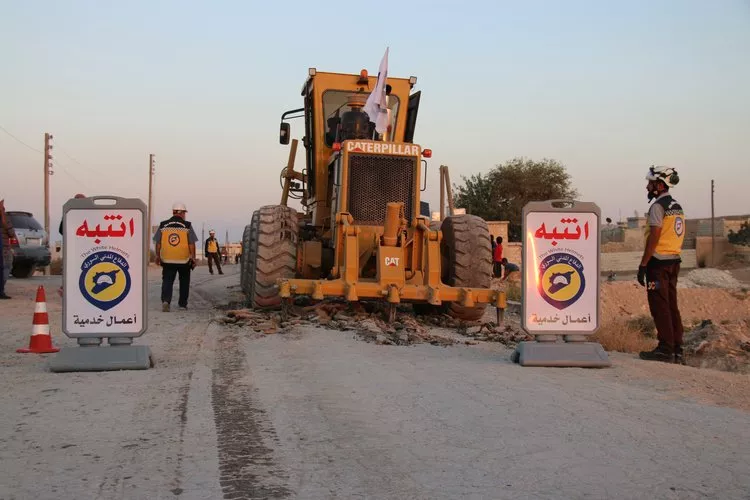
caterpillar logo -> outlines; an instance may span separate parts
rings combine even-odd
[[[399,263],[399,257],[385,257],[385,266],[394,267],[398,267]]]

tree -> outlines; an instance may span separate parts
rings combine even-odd
[[[750,246],[750,223],[747,221],[741,224],[739,231],[735,232],[732,230],[729,231],[728,237],[728,241],[733,244],[738,245],[746,246]]]
[[[497,165],[486,174],[476,174],[467,178],[462,175],[463,185],[454,185],[455,203],[457,207],[465,208],[467,212],[479,216],[486,220],[509,220],[509,239],[520,241],[522,225],[522,209],[530,201],[540,201],[552,199],[575,199],[579,193],[572,187],[571,178],[566,169],[560,162],[552,159],[545,159],[538,161],[517,157],[501,165]]]

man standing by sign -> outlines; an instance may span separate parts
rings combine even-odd
[[[220,261],[221,259],[219,243],[215,236],[215,232],[212,228],[209,232],[209,238],[205,241],[204,252],[208,261],[209,272],[213,275],[212,261],[215,263],[219,274],[223,274]]]
[[[179,293],[178,304],[181,309],[187,309],[191,271],[196,267],[196,251],[195,244],[198,240],[190,222],[184,219],[187,212],[185,204],[177,202],[172,206],[173,216],[169,219],[161,221],[154,237],[156,256],[156,264],[162,266],[162,289],[161,293],[162,311],[166,312],[170,310],[174,280],[179,273]]]
[[[648,213],[646,245],[638,271],[637,279],[642,286],[646,286],[649,307],[657,329],[658,346],[653,350],[639,353],[641,359],[668,362],[683,363],[682,345],[683,337],[683,328],[677,300],[677,281],[681,260],[680,254],[684,238],[685,226],[684,212],[680,204],[669,194],[669,188],[680,182],[676,170],[672,168],[652,166],[646,177],[649,202],[655,200]]]
[[[11,240],[16,238],[15,232],[10,219],[5,212],[4,200],[0,200],[0,289],[0,299],[10,299],[11,297],[5,294],[5,286],[11,266],[13,256],[12,255]],[[5,272],[7,268],[8,273]]]

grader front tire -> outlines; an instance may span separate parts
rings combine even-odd
[[[249,294],[249,286],[246,272],[249,253],[250,253],[250,235],[251,225],[249,224],[244,227],[241,247],[240,268],[240,284],[242,292],[245,294]]]
[[[257,228],[257,233],[251,232],[251,239],[255,245],[251,255],[252,287],[250,294],[251,306],[257,308],[264,308],[277,307],[281,304],[281,298],[278,294],[276,280],[280,278],[294,278],[296,271],[298,228],[296,209],[278,205],[260,207],[258,211]]]
[[[490,288],[492,275],[492,253],[488,227],[485,221],[477,216],[469,215],[455,215],[446,217],[442,222],[441,229],[443,236],[441,244],[441,255],[443,263],[442,278],[444,283],[453,287]],[[486,304],[478,304],[471,308],[465,307],[456,302],[446,303],[445,309],[447,313],[455,318],[468,321],[475,321],[481,319],[486,308]]]

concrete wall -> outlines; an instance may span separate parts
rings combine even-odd
[[[522,243],[518,242],[503,243],[503,256],[508,259],[509,262],[516,264],[520,267],[522,263]]]
[[[639,265],[643,254],[642,251],[621,252],[613,253],[602,253],[600,260],[600,272],[614,272],[637,271]],[[682,260],[681,269],[691,269],[697,267],[696,256],[696,251],[691,249],[681,251]]]
[[[743,223],[748,222],[750,223],[750,218],[748,218],[743,220],[742,219],[738,220],[724,220],[723,229],[724,227],[724,236],[728,236],[730,230],[736,233],[740,230]]]
[[[508,242],[508,229],[509,221],[487,221],[487,223],[490,235],[494,238],[500,235],[503,239],[504,244]]]
[[[699,267],[712,267],[725,263],[727,255],[734,251],[735,246],[729,243],[727,237],[715,237],[715,245],[716,255],[714,256],[712,249],[712,238],[709,236],[699,236],[696,240],[696,253],[697,262]]]
[[[633,272],[637,271],[642,255],[642,250],[634,251],[607,253],[602,253],[600,259],[600,272]],[[522,243],[511,243],[509,244],[504,244],[504,256],[511,262],[521,266],[522,264]],[[682,269],[691,269],[697,267],[696,250],[690,249],[682,250]]]
[[[620,241],[612,241],[608,242],[602,241],[601,249],[603,253],[625,252],[632,251],[638,251],[643,249],[645,245],[644,228],[635,228],[633,229],[624,229],[622,232],[622,236]]]

